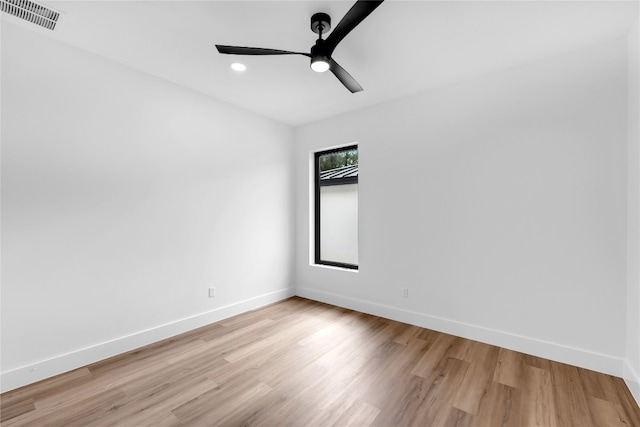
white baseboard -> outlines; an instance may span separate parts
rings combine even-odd
[[[640,407],[640,374],[634,370],[629,360],[625,360],[624,365],[624,371],[623,378],[628,387],[636,401]]]
[[[108,358],[206,325],[288,298],[295,295],[295,288],[287,288],[235,303],[209,311],[175,321],[75,351],[12,370],[0,373],[0,392],[5,392]]]
[[[623,359],[609,355],[515,334],[448,319],[368,301],[302,287],[297,287],[296,292],[298,296],[365,313],[374,315],[481,342],[540,357],[600,372],[619,377],[623,377]]]

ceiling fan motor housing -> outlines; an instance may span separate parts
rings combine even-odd
[[[315,13],[311,18],[311,29],[314,33],[319,34],[320,32],[325,33],[329,31],[331,27],[331,19],[329,15],[325,13]]]
[[[315,45],[311,49],[311,67],[314,71],[318,72],[322,72],[327,71],[330,67],[330,63],[331,59],[323,47],[324,40],[318,39]]]

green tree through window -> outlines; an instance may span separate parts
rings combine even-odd
[[[353,150],[344,151],[333,153],[325,154],[321,156],[319,161],[320,171],[324,171],[338,168],[346,166],[357,165],[358,163],[358,149],[351,149]]]

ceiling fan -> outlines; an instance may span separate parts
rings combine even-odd
[[[311,69],[317,72],[325,72],[329,69],[343,85],[353,93],[364,90],[354,78],[332,58],[332,54],[339,43],[358,25],[381,4],[383,0],[378,1],[364,0],[358,0],[324,41],[321,36],[331,28],[331,17],[325,13],[315,13],[311,18],[311,30],[318,35],[318,40],[308,53],[263,48],[216,45],[218,52],[222,54],[251,55],[303,55],[311,58]]]

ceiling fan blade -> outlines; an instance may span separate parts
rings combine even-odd
[[[383,2],[383,0],[374,1],[370,0],[358,0],[347,13],[328,36],[324,43],[324,45],[328,50],[329,57],[333,51],[341,40],[347,35]]]
[[[308,57],[312,56],[307,53],[295,52],[282,50],[262,48],[248,47],[232,46],[220,45],[216,45],[218,52],[222,54],[252,55],[303,55]]]
[[[340,81],[343,85],[353,93],[362,91],[363,89],[351,75],[334,60],[332,58],[330,61],[330,69],[333,73]]]

